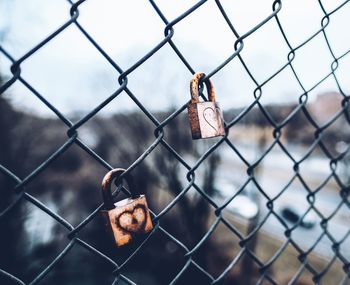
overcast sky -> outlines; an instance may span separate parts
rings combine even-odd
[[[89,42],[73,24],[58,36],[21,64],[22,76],[55,106],[66,114],[78,112],[86,113],[118,88],[118,74],[96,49]],[[79,7],[79,22],[124,70],[128,68],[163,39],[165,26],[148,1],[94,0],[88,0]],[[70,18],[69,14],[70,4],[64,0],[0,0],[0,17],[1,45],[15,58],[19,58]],[[208,1],[193,13],[174,26],[173,41],[195,70],[209,73],[233,53],[236,39],[225,22],[214,1]],[[189,81],[192,75],[169,46],[165,46],[129,76],[128,86],[142,103],[153,110],[162,110],[183,105],[189,98]],[[286,63],[289,49],[277,27],[275,19],[246,39],[241,54],[258,82],[262,82]],[[237,58],[212,77],[217,97],[223,110],[247,105],[254,100],[253,91],[256,86],[244,70],[240,62]],[[322,11],[317,1],[289,1],[282,1],[282,9],[278,14],[286,34],[292,46],[296,46],[321,27]],[[306,89],[310,88],[330,71],[332,59],[322,33],[297,52],[293,64]],[[272,13],[272,1],[263,0],[247,1],[222,0],[221,2],[238,33],[242,35]],[[302,91],[289,68],[263,87],[262,102],[267,103],[296,102]],[[331,16],[329,25],[326,30],[335,55],[339,56],[350,48],[348,28],[350,24],[350,3]],[[15,83],[5,95],[18,107],[44,115],[52,115],[21,83]],[[158,0],[157,5],[170,22],[197,2],[181,0]],[[123,93],[102,111],[103,115],[135,109],[135,104]],[[350,92],[350,56],[340,60],[337,75],[344,91]],[[337,90],[334,80],[330,79],[310,93],[311,101],[321,92]],[[3,75],[10,76],[10,62],[0,53],[0,70]],[[329,12],[343,1],[328,1],[323,4]]]

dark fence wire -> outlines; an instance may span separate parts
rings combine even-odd
[[[208,1],[201,1],[173,20],[167,19],[154,1],[149,1],[155,12],[164,23],[164,38],[153,48],[125,71],[105,52],[79,22],[79,7],[85,0],[75,2],[67,0],[71,5],[70,12],[71,18],[46,38],[18,59],[13,58],[10,52],[0,46],[0,52],[12,62],[11,68],[12,78],[8,79],[0,88],[0,95],[18,80],[67,126],[67,141],[38,167],[22,180],[1,164],[0,171],[15,183],[15,190],[18,196],[7,208],[0,213],[0,219],[4,219],[9,211],[24,199],[37,207],[54,219],[68,230],[67,236],[70,242],[54,260],[28,284],[38,284],[76,244],[113,265],[115,278],[113,285],[122,280],[129,284],[136,284],[123,274],[123,269],[143,247],[146,247],[149,239],[155,232],[160,231],[185,251],[187,260],[184,266],[170,283],[175,284],[190,266],[194,266],[215,284],[221,281],[238,262],[243,255],[248,255],[259,267],[259,285],[265,280],[272,284],[279,284],[269,271],[271,266],[283,252],[287,245],[292,245],[299,254],[300,267],[288,284],[295,284],[304,271],[309,271],[313,276],[313,281],[317,284],[321,282],[323,277],[337,260],[341,261],[345,275],[341,285],[346,283],[350,275],[350,262],[342,253],[342,244],[350,234],[350,229],[341,240],[335,239],[327,227],[327,223],[338,211],[342,205],[350,206],[348,198],[349,186],[344,184],[336,172],[337,165],[350,150],[349,144],[344,152],[334,157],[322,139],[323,132],[343,114],[350,125],[349,108],[349,96],[345,94],[335,73],[342,59],[349,53],[350,49],[340,56],[336,57],[327,36],[327,27],[331,20],[331,16],[350,1],[346,1],[332,11],[326,11],[321,0],[317,1],[324,14],[320,29],[296,47],[292,47],[277,15],[283,9],[281,0],[273,1],[271,14],[249,31],[242,35],[237,32],[219,0],[215,1],[217,7],[236,39],[233,53],[213,70],[207,73],[206,78],[210,78],[237,57],[247,73],[256,86],[254,93],[255,100],[231,121],[226,122],[226,135],[203,154],[192,168],[163,138],[164,134],[163,128],[181,113],[186,111],[186,103],[162,121],[158,121],[138,100],[136,95],[128,88],[128,76],[163,47],[168,44],[183,63],[192,75],[196,72],[182,54],[179,47],[172,41],[176,25]],[[153,213],[154,230],[122,264],[118,264],[101,252],[78,237],[78,233],[96,216],[103,205],[97,208],[76,227],[71,224],[44,204],[25,191],[25,187],[40,173],[44,171],[50,164],[75,144],[108,170],[113,168],[78,137],[79,128],[92,118],[124,90],[127,94],[154,125],[155,140],[142,155],[129,166],[126,172],[130,172],[142,162],[157,146],[161,145],[188,170],[187,176],[188,184],[172,202],[157,215]],[[75,25],[89,41],[103,56],[119,74],[119,88],[105,100],[80,120],[74,123],[65,116],[21,76],[21,64],[50,41],[71,25]],[[222,211],[232,198],[222,205],[218,205],[195,183],[195,173],[198,168],[221,144],[227,144],[240,158],[247,168],[248,179],[241,189],[250,182],[254,183],[258,190],[268,201],[266,205],[268,213],[255,230],[245,237],[228,221],[222,215]],[[191,250],[168,232],[160,224],[161,219],[172,208],[192,186],[197,192],[215,208],[216,219],[200,242]],[[243,41],[269,22],[275,23],[289,48],[286,63],[267,79],[260,83],[252,74],[241,55],[244,45]],[[292,231],[300,225],[300,221],[292,227],[288,227],[278,213],[274,209],[274,202],[296,178],[300,181],[308,193],[306,197],[310,208],[303,214],[302,219],[313,209],[322,220],[321,225],[323,232],[308,251],[303,250],[292,238]],[[231,127],[240,122],[253,107],[258,107],[273,129],[273,142],[253,164],[249,163],[227,137]],[[195,261],[191,256],[210,236],[221,222],[239,238],[241,249],[221,275],[215,278]],[[288,67],[304,92],[299,97],[299,104],[282,122],[278,123],[260,101],[262,94],[262,87]],[[293,61],[297,55],[297,51],[318,35],[323,36],[333,60],[328,73],[308,90],[302,84],[293,66]],[[272,198],[267,194],[256,179],[254,171],[275,145],[279,146],[294,164],[294,174],[288,183],[276,197]],[[306,107],[309,92],[329,78],[333,78],[342,97],[342,108],[326,123],[319,125],[312,117]],[[247,245],[248,241],[255,235],[271,215],[278,219],[285,228],[286,241],[267,263],[263,263]],[[300,111],[315,129],[314,141],[304,156],[298,160],[287,150],[281,139],[281,131]],[[318,146],[329,159],[331,173],[317,190],[312,191],[299,172],[299,166]],[[333,177],[341,190],[339,194],[343,200],[328,218],[322,215],[315,205],[315,195]],[[307,257],[325,235],[332,243],[334,256],[322,271],[317,271],[308,261]],[[0,269],[0,274],[19,284],[26,284],[10,273]]]

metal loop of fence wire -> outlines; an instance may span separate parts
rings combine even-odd
[[[324,15],[320,22],[321,28],[297,46],[291,45],[279,19],[279,12],[284,8],[281,0],[273,1],[270,15],[244,34],[238,34],[219,0],[214,0],[217,8],[236,40],[230,56],[207,74],[203,81],[216,74],[235,58],[237,58],[255,85],[254,96],[255,100],[238,115],[230,121],[225,122],[226,133],[235,125],[242,120],[253,107],[258,107],[265,118],[274,129],[273,134],[274,140],[254,163],[250,164],[231,142],[226,135],[203,154],[192,168],[164,138],[163,128],[187,108],[185,104],[171,114],[162,122],[158,121],[141,103],[128,86],[128,76],[166,45],[169,45],[187,69],[190,75],[196,72],[172,39],[176,31],[176,25],[208,2],[202,0],[174,19],[167,19],[154,0],[149,0],[149,3],[164,24],[164,38],[143,56],[127,69],[123,70],[86,30],[79,22],[79,7],[85,0],[74,2],[67,0],[70,4],[70,19],[18,59],[14,58],[9,51],[0,46],[0,53],[13,63],[10,69],[12,76],[0,88],[0,94],[4,93],[10,86],[19,81],[67,126],[67,141],[53,153],[40,165],[24,178],[20,179],[6,167],[0,165],[0,172],[14,182],[17,198],[0,213],[0,219],[5,217],[9,211],[24,199],[50,216],[67,230],[68,244],[51,263],[32,280],[27,284],[38,284],[74,246],[80,246],[110,264],[115,278],[112,284],[118,284],[119,279],[131,285],[135,282],[123,274],[123,268],[146,246],[149,239],[155,232],[160,232],[183,249],[187,262],[170,283],[175,284],[190,265],[194,266],[214,284],[218,284],[238,262],[245,253],[258,265],[260,277],[258,285],[265,280],[272,284],[278,284],[269,270],[271,266],[289,244],[293,246],[299,255],[300,266],[289,284],[294,284],[306,269],[312,274],[314,283],[318,283],[337,258],[343,263],[343,270],[348,279],[350,275],[350,262],[342,253],[342,243],[350,234],[350,228],[342,240],[336,240],[327,227],[327,223],[337,212],[343,204],[350,208],[348,197],[349,189],[341,180],[336,172],[337,164],[349,151],[350,147],[337,157],[333,156],[322,140],[322,133],[342,114],[350,125],[350,117],[348,113],[349,97],[342,89],[335,72],[350,49],[336,58],[327,36],[327,27],[331,21],[332,15],[350,1],[346,1],[331,11],[326,11],[321,0],[318,3]],[[177,161],[187,169],[188,184],[171,203],[157,215],[151,212],[155,227],[150,234],[130,255],[123,263],[119,264],[89,244],[78,237],[78,233],[92,221],[103,205],[101,204],[76,226],[74,226],[26,191],[26,186],[38,175],[73,145],[77,146],[108,170],[113,168],[77,136],[80,128],[124,91],[154,125],[155,140],[127,169],[125,175],[139,165],[158,145],[162,145]],[[119,74],[119,86],[110,96],[77,122],[72,122],[35,89],[21,74],[21,64],[63,31],[72,25],[76,26],[91,44]],[[258,190],[267,200],[268,214],[261,220],[258,228],[245,237],[222,215],[222,211],[236,196],[230,197],[223,205],[218,205],[196,184],[195,177],[196,170],[220,144],[225,144],[233,150],[246,166],[248,179],[241,187],[237,195],[241,192],[248,183],[254,183]],[[215,208],[216,218],[207,232],[194,248],[190,249],[161,226],[161,219],[192,187]],[[296,178],[300,181],[307,192],[308,210],[302,215],[303,219],[310,210],[314,210],[322,219],[323,232],[308,251],[304,251],[292,238],[292,233],[299,223],[289,228],[274,209],[274,201],[287,190],[289,186]],[[253,75],[240,52],[244,49],[244,40],[269,22],[274,22],[288,47],[285,64],[263,82],[259,82]],[[216,279],[191,257],[209,237],[221,222],[240,239],[240,250],[223,272]],[[270,113],[261,103],[262,87],[287,68],[291,70],[303,92],[299,97],[299,105],[281,122],[276,122]],[[329,72],[308,90],[303,85],[293,65],[299,49],[319,35],[323,36],[333,60],[329,67]],[[254,170],[275,145],[278,145],[293,163],[294,175],[277,196],[270,197],[255,178]],[[337,114],[321,126],[312,117],[305,106],[308,99],[308,93],[329,78],[333,78],[338,88],[339,93],[343,96],[342,107]],[[265,264],[247,247],[247,243],[272,215],[285,227],[286,242]],[[281,130],[299,112],[303,113],[315,130],[314,141],[304,156],[298,160],[287,150],[281,140]],[[299,172],[299,164],[307,159],[316,147],[320,148],[329,160],[331,173],[320,187],[314,191],[310,189]],[[341,203],[328,218],[323,216],[315,205],[315,194],[333,177],[340,189]],[[322,271],[317,271],[307,260],[308,255],[325,235],[333,244],[334,257]],[[0,268],[0,274],[17,284],[27,283]],[[206,99],[201,91],[201,96]]]

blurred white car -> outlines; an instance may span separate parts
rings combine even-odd
[[[236,214],[243,218],[247,219],[251,219],[255,218],[259,211],[259,205],[255,202],[245,193],[245,189],[244,191],[232,200],[225,208],[228,211],[234,214]],[[236,188],[234,184],[228,181],[220,181],[215,188],[217,193],[215,194],[220,198],[220,202],[223,203],[237,192]]]
[[[233,200],[232,200],[230,204],[228,204],[226,208],[227,210],[239,215],[243,218],[247,219],[251,219],[255,218],[259,211],[258,205],[247,196],[243,194],[236,196]]]

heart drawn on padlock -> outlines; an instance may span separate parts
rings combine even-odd
[[[146,210],[144,206],[139,204],[135,206],[133,210],[129,211],[125,211],[120,214],[115,220],[117,226],[123,230],[127,232],[132,234],[140,232],[144,232],[143,231],[145,227],[147,217],[146,214]]]
[[[215,110],[211,107],[206,107],[203,112],[203,115],[204,119],[208,124],[211,127],[216,131],[214,132],[218,132],[218,129],[216,128],[217,122],[217,114],[216,110]]]

